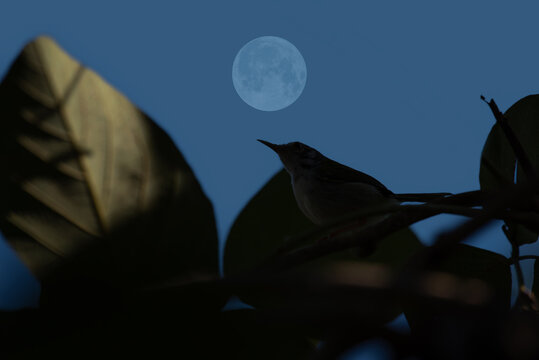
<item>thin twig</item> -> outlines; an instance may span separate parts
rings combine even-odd
[[[371,211],[359,213],[345,222],[342,221],[322,228],[318,228],[307,233],[297,238],[292,239],[279,248],[273,258],[280,256],[296,249],[300,246],[310,243],[319,242],[327,238],[327,233],[337,229],[345,228],[345,231],[338,231],[332,232],[333,236],[330,236],[332,240],[342,234],[356,231],[354,235],[359,237],[359,228],[363,226],[358,220],[373,216],[401,212],[410,214],[415,213],[421,213],[424,217],[418,219],[417,222],[428,217],[444,214],[460,215],[472,218],[480,217],[486,210],[448,204],[436,203],[428,203],[419,205],[395,205],[377,209],[372,209]],[[533,230],[539,230],[539,214],[528,212],[520,212],[509,210],[503,210],[493,216],[495,219],[516,222],[524,225]],[[355,222],[359,224],[355,227],[350,227]]]
[[[518,259],[519,261],[526,260],[539,260],[539,256],[533,255],[521,255],[523,256],[519,256]],[[511,264],[513,264],[513,260],[511,260]]]
[[[461,225],[450,231],[442,233],[438,236],[434,244],[419,251],[408,263],[402,270],[396,286],[407,287],[415,279],[418,272],[432,264],[437,262],[447,255],[454,246],[463,241],[496,218],[508,208],[514,207],[518,208],[521,204],[526,202],[530,194],[533,194],[538,184],[535,182],[527,182],[504,189],[506,190],[492,199],[480,215],[465,222]]]
[[[271,262],[265,264],[263,267],[267,271],[276,270],[278,269],[283,270],[305,263],[314,259],[351,248],[356,247],[362,248],[364,247],[368,248],[378,241],[399,230],[407,227],[416,222],[438,214],[440,212],[430,211],[425,211],[421,212],[399,212],[375,224],[360,229],[353,233],[347,233],[336,238],[332,238],[331,241],[321,241],[290,252],[280,257],[274,257]]]
[[[511,258],[512,258],[512,262],[515,267],[518,285],[520,290],[525,287],[523,272],[520,263],[519,258],[520,260],[519,251],[519,246],[513,237],[510,232],[509,226],[505,223],[502,227],[502,230],[510,243],[512,247]]]
[[[355,212],[344,218],[321,227],[316,228],[285,242],[276,252],[271,258],[274,258],[282,255],[308,243],[312,243],[314,239],[320,240],[320,234],[325,234],[330,233],[335,229],[341,228],[359,220],[374,216],[381,215],[403,211],[404,207],[408,205],[391,205],[370,209],[366,211]],[[454,205],[459,206],[462,208],[483,205],[485,196],[481,190],[474,190],[453,195],[422,205],[409,205],[410,206],[422,206],[432,204],[433,206]],[[439,214],[439,208],[431,216]],[[424,211],[429,209],[421,208],[416,211]],[[415,211],[416,207],[408,211]],[[327,239],[327,236],[322,237]]]
[[[438,211],[442,214],[448,214],[465,216],[471,218],[475,218],[480,216],[487,210],[447,205],[427,204],[421,205],[409,205],[401,206],[402,210],[415,211],[420,211],[429,210],[434,212]],[[494,218],[499,220],[512,221],[522,224],[534,230],[539,230],[539,214],[532,212],[520,212],[509,210],[504,210],[499,212],[499,214],[494,214]]]
[[[519,255],[520,246],[516,240],[510,232],[510,227],[506,224],[502,225],[502,229],[512,247],[512,252],[511,256],[513,264],[515,268],[518,286],[518,292],[517,299],[515,303],[515,308],[522,310],[532,310],[537,313],[537,303],[534,294],[529,290],[525,287],[524,277],[520,262],[521,258]]]

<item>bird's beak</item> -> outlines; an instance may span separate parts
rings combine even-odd
[[[258,139],[256,140],[263,144],[267,146],[277,153],[279,154],[281,147],[280,145],[273,144],[264,140]]]

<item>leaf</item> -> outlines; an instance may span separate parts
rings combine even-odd
[[[188,165],[168,135],[125,97],[92,71],[83,66],[63,51],[50,37],[40,37],[25,46],[0,85],[0,150],[4,173],[0,181],[0,228],[8,241],[35,276],[42,280],[80,275],[118,284],[155,282],[174,277],[189,277],[198,274],[217,274],[217,236],[212,207]]]
[[[503,313],[509,309],[511,296],[511,273],[508,260],[499,254],[464,244],[458,244],[440,263],[433,266],[427,270],[450,274],[464,281],[469,281],[470,291],[475,290],[480,293],[479,285],[473,282],[478,280],[488,288],[486,295],[491,297],[497,309]],[[451,325],[451,315],[455,312],[462,316],[458,303],[439,304],[427,303],[412,303],[408,302],[404,304],[406,317],[413,331],[418,331],[427,334],[431,331],[433,326]],[[452,294],[451,282],[447,282],[445,290],[442,283],[433,284],[439,293]]]
[[[463,279],[478,279],[483,281],[494,291],[496,296],[504,306],[509,307],[511,295],[511,273],[508,259],[501,255],[487,250],[464,244],[458,244],[451,252],[441,263],[433,268],[437,271],[447,272]]]
[[[378,244],[375,252],[371,255],[362,259],[365,261],[385,264],[397,268],[399,268],[405,264],[410,257],[423,247],[423,246],[413,231],[409,228],[405,228],[394,233],[388,236]]]
[[[512,184],[515,178],[515,170],[517,161],[513,150],[505,135],[499,125],[495,124],[492,128],[483,147],[479,176],[481,189],[488,192],[501,191],[507,184]],[[539,95],[530,95],[520,100],[510,107],[504,114],[507,119],[507,123],[511,128],[520,142],[534,169],[539,170]],[[521,225],[509,223],[512,234],[519,244],[532,243],[537,241],[538,235]],[[516,171],[517,184],[526,180],[526,176],[519,165]]]
[[[252,268],[261,263],[276,252],[279,248],[294,237],[317,228],[300,211],[293,195],[290,177],[284,169],[274,175],[270,180],[249,202],[241,212],[235,221],[231,229],[226,242],[224,257],[224,272],[228,275],[238,273]]]

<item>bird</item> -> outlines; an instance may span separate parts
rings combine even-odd
[[[298,141],[280,145],[274,144],[264,140],[258,139],[258,141],[273,150],[279,157],[284,167],[291,177],[293,191],[298,207],[307,218],[317,225],[327,225],[343,219],[348,215],[376,207],[398,205],[404,202],[426,202],[439,199],[451,194],[447,193],[395,194],[373,177],[369,175],[328,158],[315,149]]]

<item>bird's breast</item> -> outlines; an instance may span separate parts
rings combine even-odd
[[[316,194],[316,189],[303,177],[299,178],[295,178],[292,182],[294,195],[299,208],[304,214],[308,218],[313,222],[317,224],[320,224],[316,216],[315,217],[316,210],[313,214],[314,206],[313,201]]]

